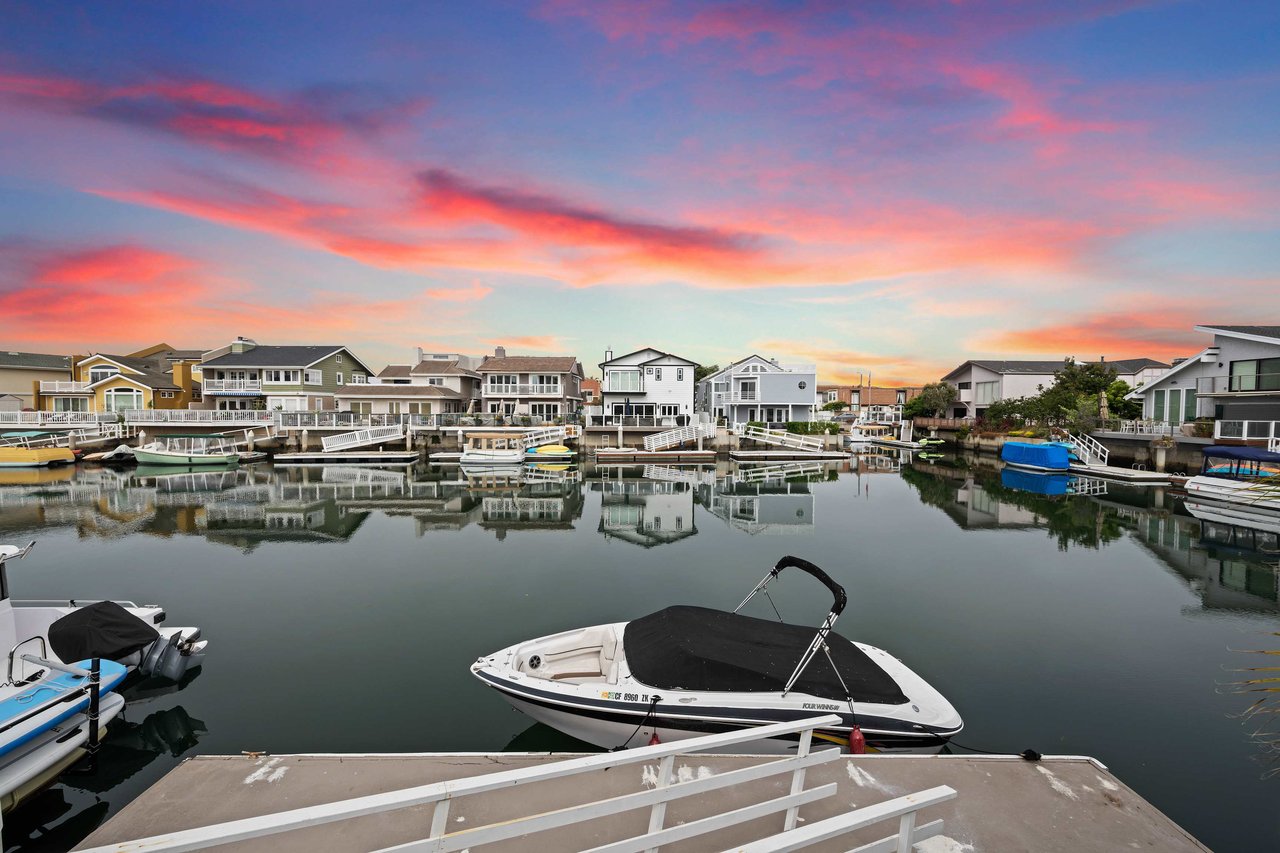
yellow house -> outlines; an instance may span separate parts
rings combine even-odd
[[[84,357],[73,357],[71,381],[39,382],[37,393],[42,411],[93,412],[124,411],[134,409],[183,409],[202,399],[198,377],[199,351],[178,351],[165,344],[159,344],[129,355],[95,354]]]

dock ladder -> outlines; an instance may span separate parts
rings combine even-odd
[[[1100,442],[1089,435],[1082,433],[1078,435],[1071,434],[1068,439],[1082,463],[1088,466],[1106,466],[1110,451]]]
[[[431,826],[418,839],[382,850],[464,851],[515,839],[528,846],[537,845],[528,836],[648,809],[647,829],[635,835],[637,827],[629,822],[614,824],[621,838],[602,838],[603,844],[591,848],[594,853],[640,853],[756,822],[755,838],[732,849],[760,853],[801,850],[883,822],[897,822],[890,835],[858,850],[905,851],[944,832],[942,819],[918,824],[919,811],[955,799],[956,790],[944,785],[850,810],[840,803],[835,817],[805,822],[799,815],[801,807],[833,797],[837,790],[836,782],[806,788],[805,770],[842,759],[839,748],[811,750],[814,730],[839,724],[840,716],[826,715],[506,770],[294,809],[93,848],[85,853],[184,851],[270,837],[285,832],[414,807],[432,806]],[[543,802],[556,786],[539,784],[642,763],[651,782],[621,795],[558,807]],[[700,772],[688,775],[675,767],[675,760],[761,739],[798,734],[795,751],[791,755],[718,773]],[[451,806],[467,796],[509,791],[514,816],[472,826],[450,819]],[[706,794],[738,788],[753,781],[783,776],[779,789],[743,805],[740,796],[719,807]],[[692,806],[704,804],[697,817],[667,826],[667,808],[670,803]],[[566,849],[562,839],[544,838],[545,848]],[[524,804],[537,804],[546,810],[528,814]],[[772,817],[776,831],[757,821]],[[592,779],[582,778],[580,787],[589,791]]]
[[[323,452],[330,452],[348,450],[375,444],[379,444],[401,440],[405,437],[405,427],[403,423],[393,425],[368,428],[324,437],[322,441]]]
[[[672,429],[646,436],[644,440],[644,450],[651,452],[669,449],[693,441],[714,435],[714,426],[708,422],[697,423]]]
[[[748,438],[762,443],[781,447],[802,452],[815,453],[822,452],[824,448],[823,439],[818,436],[801,435],[780,429],[772,429],[765,427],[748,424],[740,427],[739,434],[744,438]]]

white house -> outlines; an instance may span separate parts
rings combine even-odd
[[[639,420],[622,422],[642,426],[674,426],[691,422],[694,412],[695,381],[694,376],[695,362],[651,348],[646,348],[614,358],[611,350],[605,351],[605,360],[599,364],[602,371],[601,403],[605,424],[616,423],[619,418]]]
[[[1045,388],[1052,386],[1055,375],[1063,366],[1065,360],[968,360],[941,379],[957,388],[958,396],[949,413],[949,417],[962,418],[980,417],[990,404],[1000,400],[1038,395],[1041,385]],[[1118,380],[1123,380],[1132,387],[1151,381],[1170,365],[1151,359],[1140,358],[1098,362],[1114,369]],[[1079,362],[1086,365],[1094,362]]]
[[[393,415],[477,412],[480,402],[480,374],[476,371],[483,358],[453,353],[425,353],[419,348],[415,348],[413,363],[389,365],[363,385],[346,385],[336,393],[339,408],[363,414],[384,414]]]
[[[1191,358],[1180,361],[1157,378],[1130,394],[1128,398],[1143,401],[1143,418],[1175,426],[1198,417],[1215,419],[1215,438],[1245,438],[1262,440],[1280,436],[1280,326],[1198,325],[1195,330],[1213,335],[1211,344]]]
[[[764,421],[770,424],[812,420],[817,384],[815,365],[780,365],[776,359],[772,360],[753,354],[704,378],[697,386],[698,410],[731,424]]]

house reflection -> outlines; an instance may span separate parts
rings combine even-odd
[[[814,496],[809,483],[814,480],[825,480],[828,472],[822,464],[802,462],[740,468],[733,473],[718,479],[713,487],[701,489],[703,505],[732,528],[751,534],[811,534],[814,530]]]
[[[598,468],[599,479],[592,482],[591,488],[602,492],[601,513],[598,531],[609,539],[616,539],[649,548],[673,543],[698,533],[694,519],[695,483],[683,480],[657,480],[646,478],[643,469],[632,467],[610,467]]]

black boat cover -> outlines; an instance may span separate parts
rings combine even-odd
[[[1202,455],[1207,458],[1218,458],[1239,461],[1270,462],[1280,462],[1280,453],[1276,453],[1260,448],[1246,446],[1212,445],[1202,448]]]
[[[753,692],[780,692],[816,634],[817,628],[787,624],[697,606],[673,606],[629,622],[623,636],[624,651],[632,675],[643,684],[662,689]],[[846,638],[832,632],[827,639],[831,655],[854,700],[867,703],[902,704],[909,701],[896,683],[882,668]],[[842,702],[847,696],[825,655],[820,650],[797,681],[792,690]]]
[[[79,608],[52,623],[48,632],[50,648],[64,662],[74,662],[95,657],[116,660],[145,647],[158,638],[158,631],[114,602],[104,601]]]

